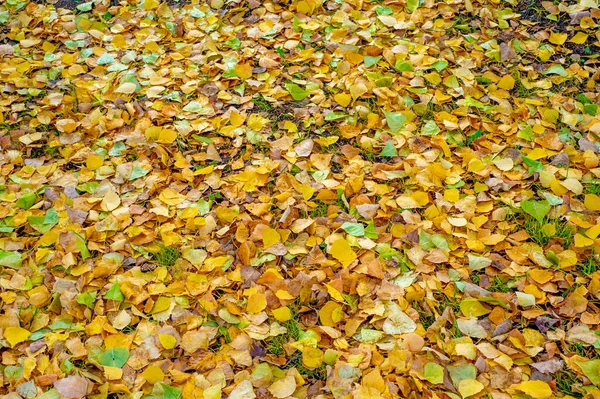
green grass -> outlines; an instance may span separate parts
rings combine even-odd
[[[280,356],[285,354],[284,345],[291,341],[291,342],[299,340],[301,330],[300,325],[296,319],[297,315],[293,313],[293,317],[288,321],[281,323],[287,330],[285,334],[278,335],[267,340],[266,352],[275,355]]]
[[[568,248],[572,244],[573,240],[574,232],[572,227],[568,225],[568,223],[557,218],[551,218],[545,217],[541,222],[527,214],[523,222],[523,227],[533,241],[542,246],[547,245],[552,238],[557,238],[562,240],[564,248]],[[552,236],[547,235],[542,229],[542,227],[547,224],[554,224],[555,230],[555,234]]]
[[[593,249],[590,256],[584,263],[577,264],[576,269],[579,274],[583,276],[588,276],[600,270],[598,263],[598,259],[594,255]]]
[[[435,315],[428,309],[423,306],[417,301],[413,301],[412,306],[419,314],[419,320],[423,326],[424,329],[428,329],[435,321]]]
[[[536,93],[537,89],[536,88],[528,89],[522,83],[520,75],[516,74],[513,74],[513,78],[515,79],[515,84],[512,90],[512,91],[517,97],[522,98],[529,98]]]
[[[255,107],[259,109],[259,110],[266,111],[273,109],[273,105],[272,105],[264,98],[262,94],[257,94],[259,95],[254,96],[251,101],[254,103]]]
[[[585,186],[585,189],[586,193],[600,196],[600,181],[594,181],[589,183],[588,182]]]
[[[287,369],[295,367],[301,376],[309,380],[318,381],[326,381],[327,377],[327,373],[325,364],[323,364],[319,367],[315,368],[308,368],[303,365],[302,360],[302,355],[298,352],[289,360],[283,368]]]
[[[600,355],[596,349],[592,346],[585,346],[581,343],[577,342],[578,343],[573,343],[569,344],[567,348],[567,352],[573,352],[582,357],[590,359],[599,359]]]
[[[314,202],[318,205],[314,208],[313,208],[308,211],[308,215],[312,218],[323,217],[327,217],[327,214],[329,205],[319,200],[315,200]]]
[[[569,395],[576,398],[581,398],[584,396],[578,392],[574,392],[572,389],[574,385],[580,382],[574,372],[566,368],[565,368],[553,374],[556,382],[556,387],[558,391],[564,395]]]
[[[163,266],[173,266],[177,260],[181,257],[181,253],[178,249],[171,247],[160,245],[160,251],[152,254],[155,261],[159,264]]]
[[[488,291],[493,292],[500,292],[505,293],[509,292],[512,288],[508,285],[511,283],[511,280],[504,281],[500,276],[496,275],[492,281],[491,280],[491,284],[487,289]]]

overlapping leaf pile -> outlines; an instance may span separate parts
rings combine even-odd
[[[600,12],[595,1],[446,1],[215,1],[171,4],[148,0],[111,6],[109,1],[85,2],[72,11],[20,0],[6,0],[0,7],[0,174],[1,391],[9,398],[343,398],[505,398],[600,397],[600,277],[597,253],[600,248],[600,208],[598,48]]]

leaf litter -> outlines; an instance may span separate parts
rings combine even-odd
[[[600,210],[598,46],[600,13],[596,0],[561,1],[293,1],[129,2],[89,1],[64,9],[47,3],[9,0],[0,5],[0,147],[0,301],[1,389],[7,398],[393,398],[534,398],[600,396],[600,282],[599,263]]]

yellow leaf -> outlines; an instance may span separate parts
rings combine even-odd
[[[335,143],[339,140],[339,136],[330,136],[328,137],[322,137],[314,140],[316,143],[323,147],[327,147]]]
[[[553,237],[556,233],[556,225],[553,223],[547,223],[543,225],[541,229],[548,237]]]
[[[476,394],[480,392],[484,389],[484,385],[480,382],[474,379],[466,379],[460,381],[458,388],[459,392],[464,399],[468,397]]]
[[[570,191],[577,195],[580,195],[583,191],[583,187],[581,183],[577,180],[573,178],[569,178],[560,183],[562,184],[561,185],[566,188]]]
[[[160,194],[158,198],[164,203],[168,205],[177,205],[184,201],[185,200],[185,196],[178,193],[172,189],[170,188],[165,188]]]
[[[513,159],[509,158],[504,158],[494,161],[494,165],[499,169],[502,171],[508,171],[512,169],[514,165]]]
[[[552,44],[561,45],[565,42],[568,36],[568,34],[566,33],[562,33],[552,32],[549,38],[549,40]]]
[[[589,210],[596,211],[600,210],[600,197],[594,194],[586,194],[585,196],[584,203],[585,207],[589,209]]]
[[[356,253],[352,250],[348,242],[343,238],[339,238],[331,245],[330,250],[330,254],[337,260],[345,267],[351,264],[357,257]]]
[[[508,75],[507,75],[503,77],[502,77],[498,83],[498,87],[505,90],[511,90],[513,89],[515,84],[515,80],[512,76]]]
[[[105,211],[110,212],[117,208],[120,204],[121,200],[118,194],[117,194],[113,191],[108,191],[105,195],[101,203],[101,209]]]
[[[580,248],[590,246],[594,244],[594,241],[578,233],[575,236],[575,247]]]
[[[177,341],[176,338],[169,334],[159,334],[159,340],[162,346],[166,349],[173,349],[176,345]]]
[[[333,327],[342,320],[343,315],[342,306],[335,302],[329,300],[319,311],[319,318],[323,326]]]
[[[147,382],[151,384],[155,384],[156,382],[163,381],[164,377],[164,373],[160,367],[151,365],[147,367],[141,375]]]
[[[177,137],[177,132],[173,130],[169,129],[161,129],[160,133],[158,135],[158,139],[157,137],[156,142],[164,144],[170,144],[174,142]]]
[[[117,367],[108,366],[104,366],[104,374],[108,381],[109,380],[117,380],[121,379],[123,375],[123,371],[121,368]]]
[[[522,383],[512,385],[510,388],[520,391],[530,396],[535,399],[545,399],[549,398],[553,395],[552,390],[549,385],[545,382],[540,380],[529,380],[531,381],[520,382]]]
[[[251,129],[257,131],[261,131],[264,126],[268,120],[268,119],[264,118],[259,114],[251,114],[248,119],[247,126]]]
[[[554,276],[555,275],[551,272],[546,270],[538,269],[537,268],[530,271],[529,276],[531,278],[536,282],[540,284],[545,284],[551,280]]]
[[[482,316],[491,312],[491,311],[483,306],[477,299],[473,298],[464,298],[460,304],[460,308],[463,314],[468,317],[477,317]]]
[[[302,362],[305,367],[312,368],[316,368],[321,366],[323,362],[324,354],[320,349],[307,346],[303,348],[302,353]]]
[[[159,2],[156,0],[144,0],[144,9],[147,10],[151,10],[156,8],[159,6]]]
[[[161,296],[156,301],[151,311],[152,314],[159,313],[165,311],[169,309],[171,305],[171,301],[169,298]]]
[[[458,189],[452,188],[453,189],[449,189],[445,190],[443,195],[445,200],[450,202],[452,203],[456,203],[460,198],[460,192]]]
[[[299,1],[296,6],[296,10],[300,13],[308,15],[310,15],[311,11],[312,11],[310,6],[307,1],[302,1]]]
[[[237,112],[233,111],[230,116],[229,119],[231,126],[235,128],[242,126],[246,119],[246,115],[245,114],[241,114]]]
[[[357,84],[353,84],[350,88],[350,93],[353,99],[356,99],[366,93],[368,90],[367,86],[363,83],[355,83]]]
[[[87,157],[86,162],[86,167],[91,170],[95,170],[102,166],[103,164],[103,160],[99,156],[94,154]]]
[[[600,234],[600,224],[599,224],[597,225],[596,225],[587,230],[585,233],[586,236],[592,239],[596,239]]]
[[[336,300],[343,303],[345,301],[343,296],[342,293],[330,284],[325,284],[325,286],[330,296]]]
[[[286,130],[291,133],[294,133],[298,131],[298,128],[296,124],[291,121],[287,120],[285,120],[283,128]]]
[[[291,310],[287,307],[284,306],[273,310],[273,315],[277,321],[282,322],[288,321],[291,320],[292,316]]]
[[[334,100],[339,104],[344,107],[348,106],[350,103],[352,99],[350,95],[344,93],[341,93],[334,95]]]
[[[267,303],[265,294],[260,293],[256,293],[249,296],[246,309],[248,313],[255,314],[262,312],[265,308]]]
[[[582,44],[586,42],[588,38],[588,35],[582,32],[577,32],[577,34],[572,37],[569,41],[569,42],[577,44]]]
[[[123,82],[115,91],[116,93],[131,94],[135,92],[137,88],[136,84],[131,82]]]
[[[286,398],[292,395],[296,389],[296,379],[292,376],[287,376],[273,383],[268,389],[271,394],[276,398],[281,399]]]
[[[19,343],[23,342],[27,340],[31,334],[29,331],[20,327],[11,326],[4,329],[4,336],[6,340],[7,340],[11,347],[13,347]]]
[[[285,290],[277,290],[275,294],[279,299],[286,300],[291,300],[295,299],[295,296],[294,296],[287,291]]]
[[[263,243],[264,248],[268,248],[277,243],[281,240],[281,236],[276,230],[271,228],[266,228],[268,229],[265,229],[262,235]]]
[[[234,68],[238,76],[242,79],[248,79],[252,77],[252,67],[249,63],[245,63],[243,64],[236,64]]]

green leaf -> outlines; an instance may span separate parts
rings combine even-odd
[[[364,226],[360,223],[356,223],[344,222],[341,227],[344,230],[349,234],[357,237],[361,237],[365,235]]]
[[[62,396],[60,394],[56,388],[53,388],[35,397],[35,399],[61,399]]]
[[[472,254],[468,254],[468,256],[469,268],[473,271],[475,271],[483,269],[491,265],[492,261],[487,257],[474,255]]]
[[[441,130],[436,123],[432,120],[428,120],[422,128],[421,131],[421,135],[426,136],[434,136],[438,134]]]
[[[115,281],[111,287],[105,294],[102,298],[112,300],[119,301],[123,301],[125,298],[119,287],[118,281]]]
[[[387,124],[391,132],[396,133],[403,127],[407,120],[407,118],[404,114],[396,112],[391,112],[383,111],[385,115]]]
[[[523,200],[520,204],[522,210],[533,217],[539,222],[541,222],[551,209],[551,206],[548,201],[544,200],[540,201],[533,201]]]
[[[125,144],[123,142],[119,141],[120,142],[116,142],[110,150],[109,149],[108,155],[113,156],[122,156],[122,151],[126,150],[127,148]]]
[[[22,262],[21,258],[21,254],[17,251],[10,251],[0,250],[0,266],[8,267],[14,269],[20,269]]]
[[[14,218],[12,217],[7,217],[7,218],[0,220],[0,233],[9,233],[14,231]]]
[[[225,42],[225,44],[234,50],[238,50],[239,49],[241,45],[241,41],[236,37],[233,37]]]
[[[129,351],[127,348],[119,347],[109,349],[98,356],[98,360],[100,364],[104,366],[115,367],[121,368],[125,365],[129,357]]]
[[[427,362],[424,367],[424,376],[426,380],[433,384],[439,384],[443,383],[444,377],[444,367],[432,362]]]
[[[134,180],[142,177],[148,174],[150,172],[138,165],[136,165],[133,169],[129,177],[129,180]]]
[[[381,156],[386,157],[394,157],[398,155],[397,149],[396,149],[392,140],[389,140],[384,147],[380,154]]]
[[[401,72],[412,72],[413,70],[412,66],[409,62],[405,61],[398,60],[395,65],[395,69]]]
[[[5,11],[0,11],[0,24],[4,24],[7,22],[8,22],[10,14],[7,10]]]
[[[78,11],[84,12],[91,11],[93,6],[93,2],[91,1],[89,2],[88,2],[80,4],[76,7]]]
[[[586,376],[595,386],[600,386],[600,360],[596,359],[597,360],[583,361],[575,361],[579,365]]]
[[[598,108],[599,108],[598,104],[585,104],[584,106],[584,110],[588,115],[595,116],[598,112]]]
[[[534,134],[531,126],[527,125],[524,129],[520,130],[517,134],[517,137],[529,141],[533,141],[535,138],[535,134]]]
[[[439,60],[432,64],[431,67],[435,69],[439,72],[440,72],[445,69],[448,65],[448,62],[445,60]]]
[[[566,71],[562,65],[558,64],[552,66],[542,73],[546,75],[553,74],[561,76],[566,77],[568,76],[568,72]]]
[[[77,331],[82,331],[85,329],[84,328],[74,323],[70,320],[64,319],[60,319],[62,320],[56,320],[50,327],[50,329],[54,331],[58,330]]]
[[[540,162],[532,159],[525,156],[521,155],[524,162],[527,167],[528,165],[528,173],[532,173],[544,170],[543,164]]]
[[[477,374],[477,370],[473,364],[467,363],[462,363],[446,366],[453,384],[457,388],[461,380],[475,379]]]
[[[346,118],[347,116],[345,113],[341,112],[329,112],[325,117],[325,121],[333,121]]]
[[[182,391],[181,389],[176,387],[172,387],[163,383],[160,383],[163,389],[163,399],[181,399],[182,395]]]
[[[31,227],[43,234],[48,231],[58,223],[59,219],[58,213],[54,209],[50,209],[45,216],[28,216],[27,219]]]
[[[435,234],[431,236],[431,241],[436,248],[441,249],[445,251],[450,251],[446,238],[443,235],[439,234]]]
[[[191,101],[183,107],[182,110],[186,112],[190,112],[194,113],[199,112],[203,109],[203,106],[199,103],[196,101]]]
[[[95,291],[91,291],[93,292],[89,292],[83,293],[78,295],[76,300],[78,304],[81,304],[86,306],[91,309],[93,309],[95,305],[95,303],[97,292]]]
[[[97,65],[102,65],[113,64],[115,61],[115,59],[109,54],[108,53],[104,53],[97,61]]]
[[[583,94],[578,94],[576,97],[581,103],[586,104],[591,104],[593,103],[592,100]]]
[[[389,7],[381,6],[376,6],[375,9],[376,14],[380,16],[383,15],[392,15],[393,13],[393,9]]]
[[[373,222],[374,221],[370,220],[367,225],[367,226],[364,231],[365,233],[365,237],[372,239],[377,239],[378,237],[378,235]]]
[[[365,56],[364,59],[364,64],[366,68],[368,68],[378,63],[382,58],[382,56]]]
[[[20,196],[17,200],[15,204],[16,207],[26,210],[32,207],[35,203],[37,199],[37,194],[34,192],[30,192]]]
[[[419,0],[407,0],[407,10],[411,13],[413,12],[418,8],[419,4]]]
[[[88,249],[87,244],[85,240],[82,236],[75,232],[72,232],[75,234],[76,238],[76,243],[78,250],[79,250],[83,260],[87,259],[87,258],[91,257],[91,255]]]
[[[296,84],[292,83],[285,83],[285,87],[295,101],[300,101],[304,99],[310,95],[310,93],[302,88]]]
[[[429,234],[422,230],[419,235],[419,243],[422,247],[424,249],[428,251],[432,249],[437,248],[441,249],[445,251],[449,251],[448,243],[446,239],[443,235],[439,234],[432,234],[434,235]]]

